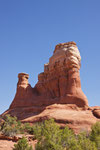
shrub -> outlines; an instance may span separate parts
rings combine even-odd
[[[14,136],[18,133],[18,129],[14,127],[10,126],[6,126],[2,131],[3,134],[7,136]]]
[[[62,150],[61,139],[61,130],[60,130],[58,125],[55,123],[53,119],[51,119],[51,120],[43,122],[44,123],[36,124],[34,127],[34,133],[38,141],[37,145],[36,146],[36,150]]]
[[[17,144],[15,144],[13,150],[33,150],[32,146],[29,146],[27,139],[24,137],[23,138],[19,140]]]
[[[100,149],[100,122],[95,123],[92,127],[91,134],[90,132],[90,137],[91,141],[94,141],[97,147],[97,149]]]
[[[34,129],[34,133],[36,137],[38,140],[38,142],[36,146],[36,150],[75,150],[79,149],[77,150],[82,150],[78,143],[78,142],[73,131],[71,130],[66,126],[65,129],[60,129],[58,125],[55,123],[53,119],[52,119],[48,121],[44,121],[43,123],[37,124],[35,125]]]
[[[33,126],[32,126],[28,123],[24,123],[24,124],[19,121],[18,121],[16,117],[13,117],[9,115],[7,115],[3,117],[4,121],[2,125],[1,124],[0,129],[4,135],[9,136],[13,136],[19,133],[23,134],[23,133],[27,132],[25,133],[33,134]]]
[[[81,133],[77,136],[78,142],[78,143],[80,146],[82,150],[97,150],[96,146],[94,142],[90,140],[89,135],[87,137],[87,132],[83,132]]]
[[[89,135],[88,136],[86,132],[85,132],[78,134],[80,135],[75,135],[73,131],[68,128],[67,125],[64,129],[60,129],[58,125],[55,123],[53,119],[52,119],[48,121],[44,121],[43,123],[37,124],[34,126],[34,133],[38,141],[36,146],[36,150],[97,150],[96,146],[94,142],[90,140]]]
[[[24,126],[24,131],[30,134],[33,134],[34,130],[33,131],[33,126],[28,123],[25,123]]]
[[[94,141],[97,136],[100,136],[100,122],[96,122],[92,127],[92,128],[90,136],[91,140]]]
[[[7,136],[13,136],[18,133],[19,129],[18,131],[18,125],[17,118],[16,117],[12,117],[9,115],[8,115],[4,116],[3,120],[4,118],[4,123],[2,124],[1,129],[2,133]]]
[[[67,150],[78,150],[76,149],[81,150],[81,148],[78,144],[78,142],[75,135],[73,131],[68,128],[68,126],[67,126],[62,130],[62,134],[61,137],[62,143],[61,143],[64,149],[65,148]]]

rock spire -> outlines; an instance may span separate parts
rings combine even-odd
[[[34,88],[32,88],[30,84],[28,82],[29,75],[24,73],[20,73],[18,76],[18,78],[17,91],[14,99],[10,107],[10,109],[13,108],[23,107],[36,106],[47,106],[51,104],[57,103],[58,104],[75,104],[79,107],[88,107],[88,101],[86,97],[82,91],[81,87],[80,74],[79,72],[81,64],[81,57],[77,46],[75,42],[66,42],[68,43],[63,43],[56,45],[55,49],[52,56],[50,58],[48,63],[44,65],[44,72],[40,73],[38,76],[38,81]]]

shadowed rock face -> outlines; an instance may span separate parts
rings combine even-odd
[[[56,45],[55,49],[53,53],[53,56],[49,58],[49,63],[45,64],[44,67],[44,72],[39,74],[38,77],[38,81],[34,88],[31,87],[31,86],[28,82],[29,75],[25,73],[21,73],[18,75],[18,79],[17,90],[15,97],[11,105],[10,104],[10,109],[15,108],[22,107],[41,106],[47,106],[51,104],[57,103],[58,104],[75,104],[79,107],[87,107],[88,105],[88,101],[81,89],[80,75],[79,70],[80,70],[81,58],[80,54],[75,42],[67,42],[69,43],[64,43]]]

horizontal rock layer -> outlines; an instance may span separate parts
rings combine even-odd
[[[53,118],[62,128],[66,126],[67,125],[74,130],[75,133],[78,133],[82,131],[89,131],[91,130],[91,126],[98,121],[100,121],[100,114],[98,119],[93,113],[94,109],[95,108],[89,107],[88,108],[88,109],[78,107],[74,104],[54,104],[46,107],[39,107],[41,108],[34,106],[30,107],[16,108],[7,110],[3,115],[5,115],[9,113],[13,116],[17,116],[23,123],[28,122],[33,123],[33,124],[37,122],[41,122],[45,120],[47,120]],[[99,110],[100,112],[100,107]]]

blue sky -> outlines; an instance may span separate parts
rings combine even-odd
[[[96,105],[100,105],[100,45],[99,47],[100,41],[100,0],[83,0],[85,1],[79,0],[0,0],[0,113],[4,112],[8,108],[14,97],[16,90],[17,78],[17,74],[21,72],[29,73],[30,76],[29,81],[32,86],[36,85],[37,79],[37,75],[43,71],[44,64],[48,62],[49,58],[52,54],[56,44],[69,41],[75,41],[80,51],[82,59],[81,64],[81,69],[80,71],[82,88],[87,97],[89,101],[90,106]]]

